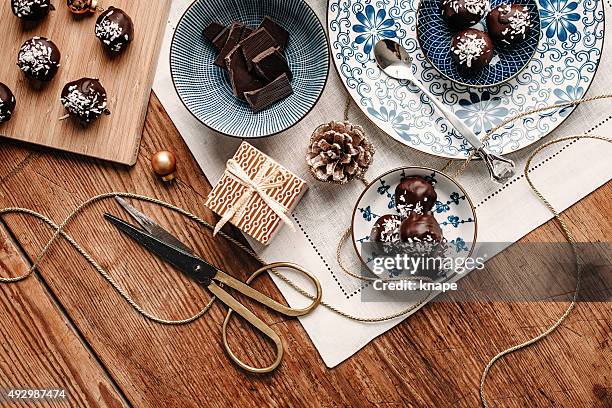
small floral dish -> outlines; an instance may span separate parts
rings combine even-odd
[[[237,2],[229,2],[221,0],[195,0],[183,15],[176,28],[170,49],[170,69],[174,85],[180,98],[189,111],[201,122],[213,130],[232,137],[253,138],[269,136],[285,130],[299,122],[316,104],[326,84],[329,68],[329,55],[325,30],[313,10],[302,0],[244,0]],[[202,35],[203,28],[215,21],[227,25],[237,21],[256,28],[265,16],[270,16],[290,33],[285,55],[293,75],[293,95],[258,113],[254,113],[246,102],[234,97],[229,79],[224,69],[213,65],[216,53],[213,47]]]
[[[495,43],[493,57],[490,64],[475,74],[467,74],[459,70],[451,54],[450,46],[454,33],[443,18],[440,9],[440,0],[422,0],[419,4],[417,15],[417,37],[420,46],[426,58],[439,73],[448,79],[459,84],[475,88],[492,87],[505,83],[516,76],[526,67],[533,57],[537,49],[541,34],[540,23],[540,16],[536,0],[512,0],[513,4],[524,6],[528,9],[532,26],[524,40],[514,45],[507,45]],[[510,2],[507,0],[491,0],[491,8]],[[485,19],[477,24],[476,28],[486,31]]]
[[[375,242],[371,234],[375,225],[380,218],[388,214],[400,214],[396,201],[395,194],[396,188],[405,177],[419,176],[434,186],[437,198],[431,212],[440,226],[447,250],[446,256],[467,258],[471,256],[476,243],[477,235],[477,221],[475,209],[465,190],[450,177],[433,169],[421,167],[405,167],[392,170],[380,176],[366,187],[358,200],[353,213],[352,224],[352,239],[355,250],[360,259],[372,271],[374,255],[368,243]],[[380,278],[394,278],[394,276],[382,277]],[[413,210],[418,213],[419,208]]]

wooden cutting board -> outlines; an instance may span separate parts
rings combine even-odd
[[[64,0],[52,0],[56,9],[37,25],[24,23],[12,14],[9,0],[2,0],[0,4],[0,80],[11,88],[17,99],[17,106],[12,120],[0,126],[0,136],[133,166],[136,160],[159,51],[169,12],[170,0],[99,0],[100,7],[114,6],[122,9],[132,17],[135,27],[135,39],[123,54],[113,58],[107,54],[94,33],[94,28],[99,12],[86,16],[76,16],[69,11]],[[62,88],[68,82],[83,77],[98,77],[108,92],[110,116],[103,116],[88,127],[84,127],[74,120],[57,120],[66,113],[59,100]],[[42,89],[34,89],[16,65],[18,50],[24,42],[35,35],[50,38],[62,52],[61,67],[55,78]]]

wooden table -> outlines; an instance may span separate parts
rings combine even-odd
[[[500,350],[535,335],[551,324],[564,311],[566,303],[433,303],[370,344],[345,363],[332,370],[326,369],[299,322],[256,309],[281,334],[289,351],[278,372],[259,378],[236,369],[224,355],[221,340],[221,324],[226,310],[216,303],[207,315],[190,325],[165,326],[149,321],[134,311],[84,259],[63,240],[51,249],[34,277],[17,284],[0,285],[0,388],[65,388],[70,396],[69,402],[44,403],[49,406],[221,407],[226,406],[344,406],[475,407],[479,405],[478,386],[483,366]],[[156,97],[152,96],[137,166],[129,168],[0,140],[0,207],[17,206],[34,209],[59,222],[80,203],[95,194],[112,191],[130,191],[157,197],[193,211],[211,222],[216,218],[201,205],[210,187]],[[580,303],[563,326],[546,340],[495,365],[487,385],[492,407],[612,406],[612,368],[610,356],[611,303]],[[145,309],[173,319],[191,315],[205,304],[209,294],[127,241],[100,219],[104,210],[121,214],[112,200],[93,205],[66,229]],[[7,216],[0,228],[0,275],[14,276],[24,272],[53,233],[43,222],[23,216]],[[198,252],[241,279],[257,265],[228,244],[168,211],[149,205],[140,206],[196,247]],[[612,234],[610,211],[612,187],[609,183],[566,212],[570,226],[580,240],[609,241]],[[234,349],[249,343],[240,356],[258,365],[271,359],[266,342],[237,320],[231,329]],[[170,147],[179,157],[178,183],[165,185],[150,173],[149,159],[153,151]],[[562,234],[552,221],[525,237],[523,242],[562,241]],[[275,296],[281,296],[267,277],[256,286]]]

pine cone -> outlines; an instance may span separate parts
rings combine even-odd
[[[355,178],[362,177],[367,170],[372,161],[374,153],[374,148],[365,135],[362,127],[353,125],[348,122],[338,122],[334,121],[320,126],[315,130],[310,140],[310,146],[306,158],[312,174],[317,180],[341,184],[345,184]]]

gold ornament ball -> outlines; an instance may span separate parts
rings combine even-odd
[[[83,14],[92,12],[96,12],[98,0],[67,0],[67,5],[71,12],[75,14]]]
[[[170,181],[175,178],[176,168],[176,157],[173,152],[167,151],[158,151],[153,155],[151,159],[151,163],[153,171],[165,181]]]

